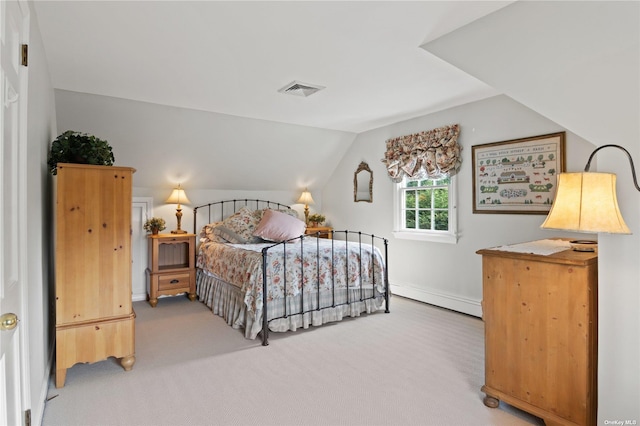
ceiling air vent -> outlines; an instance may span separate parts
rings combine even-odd
[[[315,93],[320,90],[326,88],[322,86],[313,85],[297,81],[293,81],[277,91],[281,93],[294,95],[299,96],[307,97]]]

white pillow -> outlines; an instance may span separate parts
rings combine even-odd
[[[269,241],[280,242],[298,237],[304,234],[306,227],[304,222],[287,214],[270,209],[265,211],[260,222],[254,231],[253,235]]]

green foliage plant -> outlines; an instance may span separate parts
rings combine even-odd
[[[100,139],[92,135],[71,130],[67,130],[59,136],[52,142],[48,162],[49,169],[52,175],[57,175],[57,163],[76,163],[98,165],[112,166],[114,162],[114,156],[111,147],[108,142]]]
[[[316,213],[314,214],[309,215],[308,220],[311,223],[316,223],[319,225],[323,223],[326,219],[326,217],[325,216],[321,214]]]
[[[146,221],[143,226],[144,230],[148,232],[153,232],[154,230],[158,231],[162,231],[166,228],[166,224],[164,219],[157,217],[153,217],[151,218],[146,220]]]

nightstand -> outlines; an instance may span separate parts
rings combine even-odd
[[[305,233],[306,235],[320,233],[318,237],[323,238],[332,239],[332,235],[333,227],[322,226],[320,227],[307,227]]]
[[[195,278],[195,234],[158,234],[148,236],[149,246],[149,259],[147,271],[148,295],[148,301],[153,308],[157,305],[159,295],[174,295],[186,293],[191,301],[196,299]]]

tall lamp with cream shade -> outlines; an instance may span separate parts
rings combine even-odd
[[[190,204],[190,202],[180,184],[179,184],[177,188],[174,188],[172,192],[165,202],[168,204],[177,204],[176,210],[177,226],[176,230],[171,231],[172,234],[184,234],[188,232],[181,229],[182,210],[181,205],[184,204]]]
[[[630,163],[634,184],[637,190],[640,191],[632,158],[626,149],[618,145],[607,144],[597,148],[590,156],[583,172],[579,173],[562,173],[558,175],[558,185],[555,200],[549,213],[541,228],[546,229],[555,229],[591,233],[631,234],[630,230],[623,219],[617,202],[616,187],[616,175],[611,173],[601,173],[589,172],[590,165],[595,153],[604,148],[613,147],[620,149],[626,153]]]
[[[314,204],[314,201],[312,197],[310,192],[305,188],[297,202],[297,203],[304,204],[305,208],[304,206],[305,224],[307,224],[308,225],[309,207],[310,204]]]

